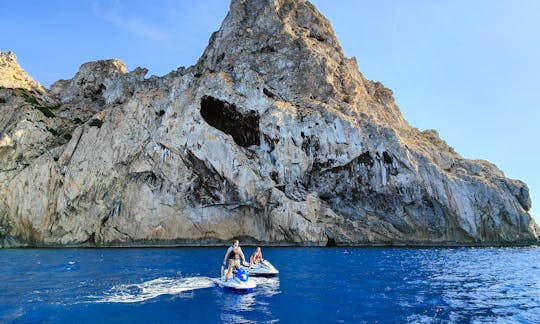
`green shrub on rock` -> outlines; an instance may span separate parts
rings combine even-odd
[[[92,119],[89,124],[89,125],[93,127],[97,127],[100,128],[102,126],[103,122],[99,119]]]

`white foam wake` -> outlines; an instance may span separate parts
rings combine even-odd
[[[124,284],[115,286],[105,293],[105,296],[98,298],[97,303],[130,303],[141,302],[162,295],[175,295],[187,291],[211,287],[215,285],[214,284],[209,277],[197,277],[179,278],[177,279],[164,277],[148,281],[138,284]]]

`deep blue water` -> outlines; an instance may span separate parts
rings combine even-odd
[[[281,272],[278,277],[257,279],[258,287],[251,293],[240,294],[214,286],[209,279],[217,277],[225,248],[102,249],[0,249],[0,322],[109,323],[156,323],[160,322],[247,323],[256,322],[309,323],[342,322],[363,323],[540,323],[540,247],[525,248],[457,248],[453,249],[387,248],[263,248],[263,253]],[[245,246],[243,251],[250,254],[253,249]]]

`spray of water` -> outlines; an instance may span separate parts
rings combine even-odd
[[[212,287],[215,285],[210,278],[206,277],[171,278],[163,277],[137,284],[123,284],[114,286],[102,296],[97,298],[96,302],[101,303],[131,303],[140,302],[163,295],[176,295],[186,291],[191,291],[199,289]]]

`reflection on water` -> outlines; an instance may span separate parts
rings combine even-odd
[[[258,294],[266,297],[270,297],[272,296],[280,293],[280,289],[279,291],[280,286],[279,277],[252,277],[251,276],[250,281],[251,279],[257,284]]]
[[[220,318],[223,322],[230,323],[255,323],[261,321],[261,314],[265,321],[270,323],[279,321],[276,317],[272,315],[268,302],[264,302],[264,298],[259,297],[270,297],[280,293],[280,283],[278,277],[271,278],[259,277],[250,277],[257,285],[253,292],[247,293],[238,292],[228,289],[222,289],[217,293],[218,297],[223,303]],[[259,320],[251,320],[250,317],[256,318]],[[251,317],[253,312],[259,313]]]
[[[239,293],[232,291],[227,291],[223,297],[223,309],[226,311],[238,311],[247,312],[252,311],[254,306],[256,302],[255,297],[255,293]]]

